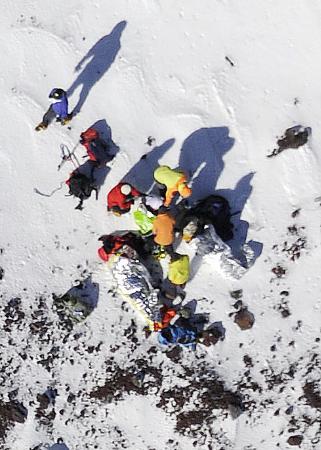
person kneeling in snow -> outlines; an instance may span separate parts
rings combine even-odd
[[[169,263],[167,280],[164,281],[162,288],[162,293],[167,299],[174,300],[178,296],[180,296],[182,300],[185,298],[185,294],[184,289],[186,284],[189,279],[190,273],[190,264],[188,255],[182,255],[174,252]]]
[[[156,182],[160,184],[165,185],[166,191],[164,205],[166,208],[170,205],[175,195],[178,193],[184,198],[186,198],[190,196],[192,192],[191,188],[188,187],[187,182],[187,175],[182,171],[178,169],[172,169],[167,166],[159,166],[154,172],[154,178]]]
[[[134,204],[135,198],[140,197],[141,193],[136,189],[127,183],[120,183],[114,187],[107,195],[107,210],[113,212],[113,214],[119,216],[126,213],[130,211],[132,205]]]
[[[158,340],[161,345],[165,345],[178,344],[184,347],[190,348],[194,351],[196,349],[197,337],[197,332],[193,330],[182,327],[175,325],[169,325],[168,327],[164,328],[158,332]]]

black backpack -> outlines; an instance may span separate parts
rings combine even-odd
[[[211,195],[199,202],[197,206],[192,209],[195,214],[200,216],[204,218],[206,223],[211,223],[214,227],[216,231],[219,236],[223,241],[227,241],[233,238],[233,225],[231,222],[231,214],[230,207],[228,201],[224,197],[217,195]]]
[[[80,199],[80,202],[76,209],[82,209],[82,204],[84,200],[90,197],[93,190],[95,190],[97,196],[97,187],[93,183],[90,178],[83,174],[76,172],[70,177],[69,182],[69,195],[72,195]]]

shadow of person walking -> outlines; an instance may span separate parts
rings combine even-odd
[[[73,115],[79,113],[86,100],[89,93],[92,88],[108,70],[114,61],[121,47],[120,40],[122,33],[127,23],[126,21],[122,21],[113,28],[110,34],[103,37],[92,47],[76,66],[75,72],[79,72],[85,63],[87,64],[67,91],[68,98],[70,97],[79,86],[82,86],[78,102],[73,110]]]
[[[193,193],[190,199],[192,201],[198,200],[204,198],[209,195],[213,194],[219,177],[224,167],[223,156],[233,147],[235,139],[229,136],[229,131],[228,127],[212,127],[210,128],[202,128],[195,131],[185,139],[182,146],[179,161],[179,167],[189,173],[191,179],[193,179]]]

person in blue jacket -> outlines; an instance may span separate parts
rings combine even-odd
[[[49,108],[43,117],[42,121],[36,128],[37,131],[47,128],[50,123],[55,119],[63,125],[64,125],[70,121],[73,115],[68,113],[68,100],[66,92],[60,88],[53,88],[48,97],[55,100],[58,100],[51,104]]]
[[[158,333],[158,340],[160,344],[164,345],[177,344],[190,348],[194,351],[196,349],[197,337],[197,332],[193,330],[178,326],[174,324],[162,329]]]

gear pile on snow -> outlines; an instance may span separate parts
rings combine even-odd
[[[224,197],[214,194],[190,204],[194,176],[190,180],[187,170],[161,165],[154,170],[154,180],[159,192],[147,193],[141,192],[126,180],[122,180],[107,193],[107,211],[117,216],[121,216],[130,212],[135,203],[140,202],[133,215],[138,231],[125,230],[102,236],[98,239],[104,244],[98,250],[98,255],[109,267],[114,280],[116,293],[138,311],[144,319],[150,331],[157,331],[160,343],[166,345],[177,344],[194,349],[197,343],[218,342],[217,329],[213,335],[212,328],[204,329],[206,320],[196,321],[190,309],[181,305],[186,296],[184,289],[195,269],[195,263],[199,264],[204,262],[212,268],[216,267],[224,276],[239,280],[254,262],[254,253],[248,244],[243,245],[243,264],[234,256],[227,242],[233,239],[233,227],[229,202]],[[58,171],[67,160],[73,163],[74,169],[66,183],[69,187],[69,195],[79,198],[79,203],[76,209],[82,209],[84,200],[89,199],[94,189],[98,198],[99,184],[95,177],[96,170],[103,169],[114,156],[111,143],[103,140],[94,125],[81,133],[79,143],[70,151],[66,145],[61,145],[62,159]],[[72,322],[84,320],[91,312],[94,306],[88,303],[81,294],[81,289],[77,286],[56,300],[57,310],[69,317]],[[54,100],[36,130],[45,129],[54,119],[64,125],[71,119],[73,114],[68,112],[68,101],[67,94],[62,88],[54,88],[48,97]],[[288,129],[285,138],[279,141],[279,152],[291,146],[297,147],[306,141],[308,130]],[[176,251],[178,235],[183,239],[195,254],[191,261],[188,254],[181,254]],[[81,166],[75,152],[80,143],[85,149],[88,160]],[[163,280],[162,269],[158,273],[153,273],[157,264],[160,268],[162,260],[167,262],[167,277]]]

